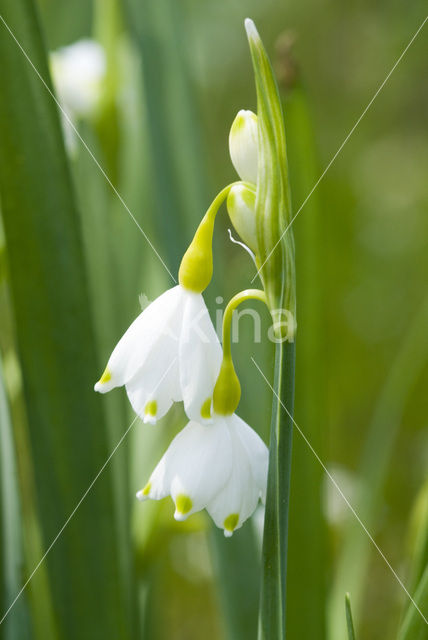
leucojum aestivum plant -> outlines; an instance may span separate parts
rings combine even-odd
[[[257,114],[240,110],[231,128],[229,143],[232,162],[241,180],[228,185],[220,191],[205,214],[182,260],[178,276],[179,284],[163,293],[137,317],[117,344],[95,389],[103,393],[124,384],[133,409],[145,422],[154,423],[165,414],[174,402],[182,401],[190,422],[174,439],[137,496],[141,500],[158,500],[170,495],[175,505],[175,518],[179,521],[204,508],[228,537],[251,516],[260,500],[266,503],[264,532],[260,638],[284,638],[285,622],[285,591],[288,511],[294,381],[295,306],[294,246],[291,232],[287,228],[291,219],[284,125],[277,87],[268,58],[253,22],[247,19],[246,27],[254,69],[257,94]],[[275,347],[274,393],[269,451],[256,432],[236,414],[242,390],[233,363],[231,348],[231,321],[233,312],[240,303],[249,299],[265,302],[271,313]],[[249,289],[236,294],[227,305],[224,315],[221,346],[203,299],[203,293],[211,281],[213,270],[212,241],[217,212],[225,200],[232,224],[253,258],[262,284],[262,289]]]

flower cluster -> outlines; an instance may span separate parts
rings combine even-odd
[[[253,429],[235,414],[241,391],[230,354],[230,317],[237,304],[250,297],[265,300],[264,293],[256,290],[242,293],[234,297],[226,309],[223,330],[223,351],[202,296],[212,277],[212,239],[215,217],[222,202],[226,199],[230,218],[236,230],[252,252],[257,253],[255,207],[258,155],[258,133],[257,116],[249,111],[240,111],[232,125],[229,142],[232,161],[242,181],[230,185],[221,191],[204,216],[182,261],[179,272],[179,284],[165,292],[146,308],[134,321],[113,350],[103,374],[94,389],[102,393],[124,384],[133,409],[145,422],[154,423],[166,413],[174,402],[183,401],[189,423],[173,440],[151,475],[145,487],[137,493],[137,498],[158,500],[170,495],[175,504],[175,519],[183,520],[193,513],[205,508],[216,524],[228,537],[253,513],[260,499],[264,500],[266,491],[268,456],[267,447]]]

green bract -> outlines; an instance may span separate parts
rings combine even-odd
[[[269,60],[253,21],[248,18],[245,23],[254,69],[257,93],[258,134],[259,138],[256,210],[256,226],[258,250],[256,260],[258,271],[262,279],[277,335],[290,340],[294,340],[294,334],[281,325],[282,308],[288,311],[295,317],[295,288],[294,243],[291,231],[289,227],[291,220],[291,208],[286,150],[286,144],[282,110],[277,87]]]

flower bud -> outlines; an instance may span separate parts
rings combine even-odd
[[[243,185],[235,185],[230,191],[227,200],[227,207],[230,219],[236,231],[249,248],[256,254],[258,253],[257,248],[256,219],[255,213],[256,191],[251,185]]]
[[[229,136],[229,149],[232,162],[241,180],[255,184],[257,183],[258,160],[258,126],[257,115],[248,110],[240,110],[237,115],[232,125]]]

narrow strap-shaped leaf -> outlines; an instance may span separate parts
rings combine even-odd
[[[293,454],[291,484],[289,545],[293,552],[289,554],[287,574],[288,585],[287,633],[290,638],[310,638],[325,639],[327,586],[327,531],[322,501],[325,476],[323,469],[300,434],[295,432],[293,440]],[[320,200],[320,192],[315,191],[307,203],[295,227],[297,288],[299,292],[299,355],[296,365],[296,385],[295,414],[297,422],[320,457],[324,459],[323,445],[326,441],[326,421],[327,383],[324,353],[325,343],[325,309],[323,292],[327,287],[326,272],[322,267],[325,262],[326,247],[324,226],[325,222]],[[319,177],[320,170],[315,148],[313,125],[306,90],[298,83],[286,93],[285,108],[287,115],[287,137],[293,210],[297,211]],[[312,615],[301,616],[301,602]],[[307,575],[312,578],[308,584]]]
[[[348,636],[348,640],[355,640],[355,635],[353,621],[351,608],[350,595],[346,593],[345,600],[345,608],[347,628]]]
[[[18,346],[23,376],[37,491],[45,549],[52,542],[107,458],[108,452],[105,428],[100,401],[93,392],[93,383],[98,374],[83,257],[73,190],[62,138],[57,108],[43,83],[16,42],[15,37],[50,88],[45,49],[33,0],[0,0],[0,66],[2,70],[2,97],[0,104],[0,187]],[[111,479],[107,468],[68,524],[46,558],[61,638],[130,638],[129,621],[125,618],[116,552]]]
[[[424,640],[427,636],[427,624],[421,614],[421,610],[427,619],[428,616],[428,565],[421,577],[413,598],[414,602],[409,602],[403,621],[398,633],[397,640]]]
[[[0,359],[0,472],[1,494],[1,536],[2,594],[1,605],[4,610],[14,598],[21,587],[21,580],[24,562],[22,531],[17,474],[11,422],[4,383],[2,363]],[[5,620],[2,637],[6,640],[23,639],[30,638],[30,629],[28,615],[27,600],[23,599],[17,603],[15,615]]]

